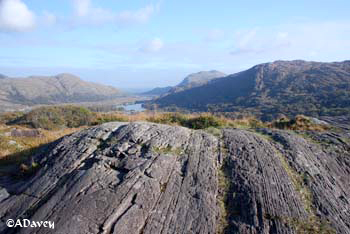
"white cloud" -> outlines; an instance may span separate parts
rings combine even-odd
[[[114,13],[107,9],[97,7],[93,6],[90,0],[73,0],[74,11],[75,17],[74,22],[80,24],[86,24],[99,25],[104,23],[111,22],[115,20],[115,16]]]
[[[0,29],[6,31],[26,31],[30,30],[34,28],[36,23],[36,17],[34,13],[28,9],[28,7],[20,0],[0,0]]]
[[[75,23],[84,24],[93,24],[97,25],[105,23],[116,23],[122,25],[122,24],[139,23],[146,23],[151,17],[154,13],[158,11],[160,6],[160,2],[156,4],[151,4],[139,9],[133,11],[127,10],[120,12],[113,12],[112,10],[104,8],[94,6],[91,0],[73,0],[74,13],[75,17]]]
[[[142,52],[149,53],[153,53],[158,51],[162,49],[164,45],[163,41],[159,38],[155,38],[145,43],[145,45],[144,46],[140,48],[141,53]]]
[[[89,0],[74,0],[73,3],[76,15],[80,17],[83,17],[88,15],[88,14],[91,10],[91,1]]]
[[[285,60],[298,59],[322,61],[334,61],[348,59],[348,52],[350,49],[350,21],[329,21],[327,22],[307,22],[281,25],[256,29],[254,34],[246,30],[246,33],[236,33],[229,54],[235,59],[254,61],[260,62],[284,59]]]

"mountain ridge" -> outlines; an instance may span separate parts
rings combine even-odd
[[[249,112],[267,119],[272,119],[274,115],[281,113],[287,115],[296,114],[319,115],[325,115],[337,113],[342,114],[350,113],[350,61],[328,63],[316,62],[310,62],[301,60],[285,61],[278,60],[278,61],[256,65],[247,70],[238,73],[232,74],[204,85],[161,97],[152,102],[163,108],[167,108],[173,106],[194,111],[229,112]]]
[[[25,105],[48,104],[53,104],[77,102],[99,101],[121,96],[123,92],[113,87],[92,82],[88,82],[83,80],[77,76],[67,73],[62,73],[54,76],[34,76],[15,78],[6,77],[0,80],[0,106],[10,106],[13,104],[25,106]]]
[[[157,87],[150,90],[142,93],[142,95],[160,95],[164,94],[168,92],[172,89],[173,86],[168,86],[164,87]]]
[[[188,75],[178,84],[174,86],[160,87],[155,88],[147,92],[144,92],[143,95],[154,95],[165,96],[174,93],[189,89],[203,85],[215,79],[221,78],[225,76],[226,76],[226,74],[222,72],[215,70],[212,70],[208,71],[202,71],[194,73],[192,73]]]
[[[226,76],[226,74],[216,70],[211,70],[209,71],[202,71],[194,73],[192,73],[185,77],[179,84],[175,86],[167,93],[165,95],[171,94],[179,92],[193,88],[201,86],[207,84],[213,80],[221,78]]]
[[[208,71],[202,71],[190,74],[184,78],[185,79],[176,86],[180,87],[185,86],[196,84],[198,84],[199,85],[207,82],[213,79],[226,76],[226,74],[216,70],[212,70]]]

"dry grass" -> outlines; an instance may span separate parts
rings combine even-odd
[[[320,131],[324,131],[329,130],[329,126],[325,125],[322,125],[313,123],[309,117],[301,115],[298,115],[294,117],[296,118],[290,119],[286,117],[273,121],[272,122],[267,124],[268,127],[272,128],[276,128],[290,130],[301,130]]]
[[[120,112],[91,113],[91,125],[98,125],[103,123],[116,121],[121,122],[131,122],[142,121],[182,126],[194,129],[207,129],[212,133],[219,135],[219,128],[238,128],[251,129],[265,127],[294,130],[309,130],[322,131],[326,130],[326,126],[313,124],[310,119],[304,116],[297,116],[293,119],[281,119],[268,123],[264,123],[254,117],[246,117],[238,119],[233,119],[208,113],[180,114],[182,113],[166,112],[157,113],[150,111],[146,111],[133,114],[128,114]],[[12,137],[5,134],[6,132],[10,132],[12,128],[23,129],[29,129],[21,125],[12,125],[10,126],[0,123],[0,162],[10,161],[16,158],[25,158],[34,152],[38,147],[54,141],[63,136],[84,128],[85,127],[71,128],[64,128],[57,130],[40,130],[42,137]],[[3,119],[12,120],[17,116],[21,116],[21,113],[7,113]]]
[[[54,141],[64,136],[73,133],[85,127],[75,128],[68,128],[56,131],[40,130],[42,136],[38,137],[15,137],[6,135],[6,133],[10,133],[13,128],[21,129],[22,130],[26,130],[27,128],[20,126],[12,126],[0,125],[0,162],[3,163],[8,162],[19,161],[27,156],[31,154],[39,147],[46,144]]]
[[[96,115],[95,119],[92,124],[95,125],[101,124],[107,122],[114,122],[112,121],[128,122],[145,121],[150,117],[156,115],[158,116],[160,114],[153,114],[150,112],[140,112],[136,114],[127,114],[120,112],[97,112]]]
[[[94,122],[93,121],[93,125],[101,124],[102,123],[115,121],[128,122],[143,121],[166,124],[173,125],[183,126],[192,128],[196,128],[196,126],[191,125],[196,121],[200,121],[204,122],[207,121],[206,125],[210,125],[207,127],[225,127],[242,128],[246,128],[267,127],[264,123],[254,117],[246,117],[238,119],[232,119],[221,116],[218,116],[208,113],[183,114],[179,113],[167,112],[156,113],[149,111],[144,112],[140,112],[135,114],[125,114],[120,112],[98,113]],[[210,124],[215,124],[215,126],[211,126]],[[199,125],[197,128],[201,128]]]

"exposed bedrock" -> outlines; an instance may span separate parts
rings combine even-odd
[[[340,233],[350,233],[350,163],[349,146],[336,135],[331,133],[315,134],[313,138],[282,131],[262,129],[258,131],[227,129],[221,130],[221,136],[214,136],[203,131],[171,126],[148,123],[110,123],[84,130],[65,137],[52,144],[45,153],[35,155],[33,160],[41,166],[34,176],[18,181],[10,181],[0,180],[0,233],[116,233],[125,234],[144,233]],[[35,221],[45,220],[54,221],[56,228],[8,228],[5,222],[9,219],[27,219]],[[327,144],[321,139],[328,139]]]

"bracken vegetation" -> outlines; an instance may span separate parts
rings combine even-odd
[[[23,131],[27,131],[30,129],[20,126],[12,126],[0,125],[0,164],[6,164],[10,163],[19,162],[28,156],[34,153],[38,147],[54,141],[64,136],[72,133],[83,128],[68,128],[60,130],[52,131],[44,130],[40,130],[40,136],[28,136],[30,137],[22,136],[11,136],[11,132],[15,128]]]
[[[270,122],[263,122],[251,116],[238,118],[232,118],[206,113],[202,113],[186,114],[174,112],[163,112],[157,113],[148,111],[132,114],[128,114],[121,112],[93,112],[83,107],[71,106],[55,106],[41,107],[33,110],[27,113],[19,112],[11,112],[0,115],[0,163],[20,162],[24,159],[33,154],[39,147],[55,140],[63,136],[74,132],[88,126],[98,125],[103,123],[116,121],[121,122],[127,122],[144,121],[170,125],[182,126],[193,129],[204,129],[209,133],[216,136],[221,136],[220,128],[244,128],[248,129],[265,128],[274,128],[292,130],[304,130],[323,131],[328,129],[328,126],[314,123],[311,118],[300,115],[290,119],[286,117]],[[38,136],[22,136],[17,134],[11,135],[11,131],[29,131],[34,128],[38,132]]]
[[[330,126],[314,123],[311,118],[307,117],[303,115],[298,115],[294,118],[290,119],[288,117],[284,117],[277,120],[273,121],[267,125],[268,127],[289,130],[306,130],[321,131],[328,130]]]
[[[86,125],[90,125],[94,118],[94,114],[90,111],[84,107],[70,106],[52,106],[48,107],[41,107],[33,110],[27,113],[20,117],[9,122],[11,124],[23,125],[28,126],[34,128],[42,128],[48,130],[54,130],[66,128],[74,128]]]
[[[225,127],[238,128],[265,128],[263,127],[291,130],[308,130],[323,131],[328,129],[328,126],[316,123],[310,118],[302,115],[298,115],[293,118],[284,117],[268,122],[263,122],[252,116],[243,116],[239,118],[232,118],[217,114],[203,113],[186,114],[177,112],[165,112],[155,113],[150,111],[131,114],[126,114],[122,112],[93,112],[83,107],[71,106],[52,106],[50,107],[41,107],[33,110],[27,113],[18,112],[10,113],[5,113],[0,116],[0,124],[15,125],[19,125],[37,129],[40,128],[48,130],[55,130],[67,128],[75,128],[83,126],[91,126],[113,121],[126,122],[144,121],[171,125],[175,125],[187,127],[193,129],[221,128]]]

